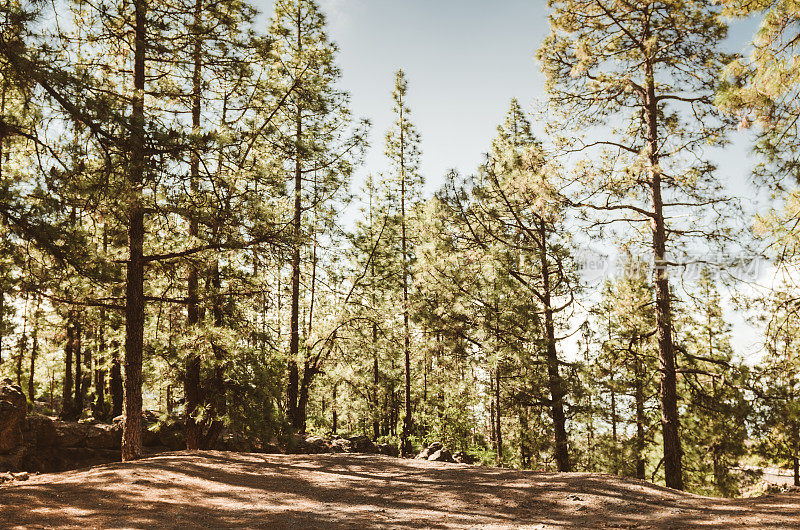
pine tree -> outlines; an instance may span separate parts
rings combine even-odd
[[[311,235],[304,226],[302,213],[323,200],[330,201],[341,194],[365,140],[364,123],[350,131],[351,118],[348,109],[348,95],[335,86],[341,74],[335,64],[336,45],[328,40],[325,30],[325,18],[315,0],[278,0],[268,31],[272,41],[270,73],[272,88],[280,97],[289,94],[286,104],[266,130],[277,147],[276,165],[290,180],[293,200],[291,274],[291,297],[289,346],[287,362],[286,411],[290,422],[295,429],[305,431],[307,394],[314,375],[309,356],[301,361],[301,310],[301,257]],[[300,361],[309,369],[302,373],[305,382],[301,382]],[[308,182],[313,176],[314,186],[309,195]]]
[[[614,3],[611,7],[598,0],[552,0],[551,32],[539,50],[551,102],[563,121],[557,125],[563,129],[597,132],[588,140],[563,141],[573,151],[600,151],[593,165],[587,162],[577,169],[581,189],[571,203],[587,211],[615,217],[601,219],[603,226],[615,220],[649,226],[652,255],[661,379],[662,430],[666,485],[680,490],[683,486],[678,405],[676,359],[672,329],[673,318],[668,271],[671,261],[668,251],[674,252],[687,234],[702,242],[727,239],[725,220],[716,214],[725,212],[725,203],[714,175],[714,167],[700,152],[710,143],[719,145],[729,124],[719,116],[713,102],[721,68],[733,58],[719,51],[728,30],[715,6],[699,2]],[[689,231],[681,231],[673,212],[703,212]],[[609,126],[604,130],[592,131],[594,126]]]
[[[408,89],[404,71],[397,70],[393,95],[393,112],[395,120],[386,138],[386,154],[393,166],[393,172],[391,177],[393,198],[398,204],[398,216],[400,228],[400,280],[402,295],[404,386],[404,416],[401,437],[401,453],[406,456],[412,452],[410,439],[413,433],[414,423],[412,412],[411,379],[411,340],[409,291],[411,266],[413,259],[413,243],[408,221],[412,207],[420,192],[423,181],[419,172],[420,154],[420,137],[409,117],[410,111],[407,99]]]

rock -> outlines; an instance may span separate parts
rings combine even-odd
[[[443,448],[443,445],[439,442],[434,442],[427,447],[422,450],[414,459],[422,459],[427,460],[434,453],[439,450]]]
[[[173,450],[180,450],[186,448],[185,430],[185,425],[183,421],[170,420],[162,421],[147,429],[151,434],[147,434],[142,438],[148,438],[148,445],[152,446],[157,445],[163,446]],[[150,441],[151,435],[155,439]]]
[[[427,460],[431,461],[442,462],[449,462],[453,463],[455,462],[449,450],[445,448],[441,448],[434,452],[429,456]]]
[[[354,452],[353,446],[349,439],[342,438],[337,438],[331,441],[331,451],[339,453],[349,453]]]
[[[55,423],[52,418],[36,413],[32,413],[27,416],[23,432],[23,436],[26,445],[39,447],[38,448],[55,446],[57,439],[57,435]]]
[[[17,473],[13,473],[11,474],[15,480],[22,481],[27,481],[29,478],[29,473],[25,471]]]
[[[4,482],[12,481],[13,477],[11,473],[0,473],[0,485]]]
[[[119,449],[121,445],[122,431],[115,426],[106,424],[96,424],[92,425],[87,425],[86,436],[86,447],[96,449]]]
[[[379,444],[377,447],[378,454],[395,457],[399,456],[399,449],[396,445],[392,444]]]
[[[297,446],[298,452],[302,454],[315,454],[331,452],[331,446],[324,438],[314,436],[299,440]]]
[[[20,445],[23,440],[22,432],[24,427],[27,408],[27,400],[21,388],[13,383],[10,379],[5,379],[0,382],[0,454],[9,453]]]
[[[453,454],[453,460],[457,463],[468,464],[472,465],[477,461],[475,457],[463,451],[459,451]]]
[[[368,436],[356,436],[348,439],[352,447],[353,452],[361,453],[374,454],[378,452],[377,448]]]

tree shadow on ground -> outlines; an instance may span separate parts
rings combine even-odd
[[[132,463],[106,465],[87,470],[35,477],[31,482],[0,489],[0,526],[89,528],[94,527],[159,528],[193,527],[332,528],[382,527],[431,528],[538,525],[564,527],[607,528],[777,528],[800,527],[800,496],[786,495],[747,500],[713,499],[679,492],[640,481],[599,474],[569,473],[539,473],[398,459],[371,455],[264,455],[215,452],[190,453],[184,452],[159,455]]]

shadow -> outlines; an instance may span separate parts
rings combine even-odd
[[[113,463],[86,470],[33,477],[30,482],[0,487],[0,527],[37,527],[170,528],[195,527],[280,528],[368,528],[377,527],[424,528],[541,526],[599,528],[800,528],[800,495],[783,495],[741,500],[716,499],[683,493],[648,483],[609,475],[581,473],[539,473],[400,459],[374,455],[274,455],[213,452],[164,453],[131,463]]]

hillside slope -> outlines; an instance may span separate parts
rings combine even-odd
[[[492,527],[556,528],[565,527],[602,528],[800,528],[800,495],[786,494],[746,500],[721,500],[686,494],[638,481],[598,474],[573,473],[569,474],[524,472],[367,455],[270,455],[215,452],[174,452],[124,464],[110,464],[89,469],[33,477],[28,481],[0,487],[0,527],[145,528],[211,527],[324,528],[361,528],[385,526],[413,528]]]

